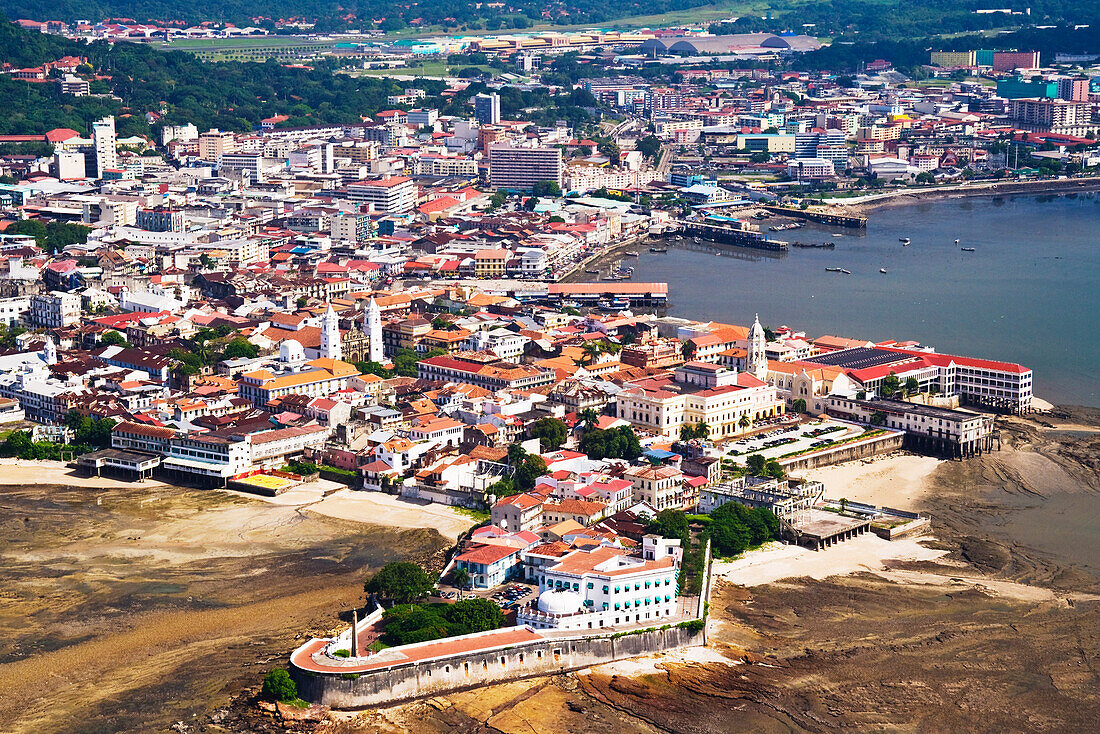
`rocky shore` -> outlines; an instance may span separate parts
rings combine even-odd
[[[944,462],[925,472],[911,460],[895,462],[905,476],[898,489],[911,493],[918,480],[917,508],[932,515],[935,537],[919,542],[924,551],[870,552],[839,564],[834,574],[793,571],[810,574],[745,586],[733,572],[717,583],[711,609],[711,646],[697,655],[666,655],[560,676],[505,685],[331,720],[321,729],[344,732],[675,732],[910,731],[1042,732],[1092,730],[1100,714],[1100,574],[1094,565],[1100,552],[1100,410],[1059,407],[1049,417],[1000,419],[1002,450],[962,462]],[[889,483],[889,462],[867,468]]]

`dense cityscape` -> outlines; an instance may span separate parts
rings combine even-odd
[[[717,691],[736,666],[793,666],[746,608],[752,594],[782,594],[783,581],[877,573],[879,581],[963,590],[1093,615],[1097,598],[1088,559],[1061,570],[1021,571],[1034,556],[974,550],[981,522],[965,519],[978,490],[1029,488],[1039,474],[1077,489],[1095,481],[1093,413],[1043,400],[1045,375],[1024,364],[921,341],[917,322],[892,335],[840,324],[822,333],[753,309],[714,320],[677,306],[689,294],[640,276],[679,251],[714,257],[718,273],[733,258],[843,252],[891,202],[1043,195],[1091,199],[1100,160],[1100,52],[976,41],[889,53],[888,45],[860,44],[854,65],[808,23],[800,34],[733,17],[655,27],[532,30],[512,19],[495,34],[408,32],[417,22],[359,28],[314,18],[256,18],[256,25],[68,18],[4,22],[0,82],[15,111],[0,127],[0,459],[12,521],[11,604],[0,647],[0,680],[30,681],[30,665],[65,666],[64,656],[135,615],[258,605],[247,579],[255,573],[282,617],[262,632],[230,621],[194,623],[196,639],[234,628],[210,674],[219,691],[178,684],[162,717],[117,704],[139,686],[116,682],[99,698],[73,687],[39,695],[27,710],[0,709],[23,730],[48,731],[52,695],[95,702],[98,731],[428,731],[489,725],[470,698],[480,689],[518,717],[517,680],[580,680],[587,698],[542,705],[597,716],[566,731],[719,730],[715,719],[681,728],[656,706],[626,726],[621,701],[682,695],[639,691],[647,664],[675,676],[711,675]],[[1090,683],[1067,684],[1055,731],[1091,719]],[[791,730],[831,730],[853,719],[812,719],[812,705],[783,708]],[[31,570],[40,558],[52,579],[54,542],[69,548],[64,594]],[[1024,718],[959,715],[945,729],[1019,728]],[[88,619],[87,639],[61,624],[47,598]],[[962,220],[951,257],[982,254]],[[61,505],[74,528],[50,540]],[[144,566],[183,563],[167,580]],[[140,566],[93,571],[105,557]],[[916,231],[889,248],[922,248]],[[853,274],[838,264],[818,269],[840,279]],[[947,486],[970,493],[946,508]],[[1073,543],[1088,558],[1095,534]],[[871,729],[914,722],[881,717]],[[893,263],[870,275],[889,284]],[[776,288],[760,279],[729,288]]]

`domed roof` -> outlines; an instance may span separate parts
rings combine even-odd
[[[293,339],[287,339],[281,343],[280,347],[279,358],[280,362],[296,362],[305,360],[304,348],[301,343]]]
[[[538,601],[538,607],[540,612],[551,614],[569,614],[579,611],[583,606],[583,601],[580,595],[574,591],[548,589],[541,594]]]

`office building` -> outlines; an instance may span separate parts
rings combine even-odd
[[[560,187],[563,183],[564,169],[561,150],[554,148],[520,148],[505,144],[494,144],[489,147],[490,169],[490,182],[493,188],[520,191],[530,191],[537,182],[552,181]]]
[[[500,103],[500,96],[496,93],[489,94],[479,94],[474,97],[474,104],[475,118],[479,124],[499,124],[501,120]]]
[[[115,122],[113,117],[106,117],[93,123],[93,143],[95,159],[95,178],[103,178],[104,171],[118,168]]]
[[[372,180],[363,180],[347,184],[346,190],[347,198],[353,201],[371,204],[376,212],[391,214],[401,214],[412,210],[416,204],[417,186],[409,176],[388,176]]]

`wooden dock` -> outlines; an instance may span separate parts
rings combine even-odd
[[[778,215],[807,220],[835,226],[862,229],[866,228],[868,220],[867,216],[857,215],[849,215],[801,209],[790,207],[767,205],[764,209]]]
[[[761,232],[718,224],[698,222],[682,221],[681,225],[685,234],[706,240],[750,248],[775,251],[786,251],[790,243],[781,240],[769,239]]]

